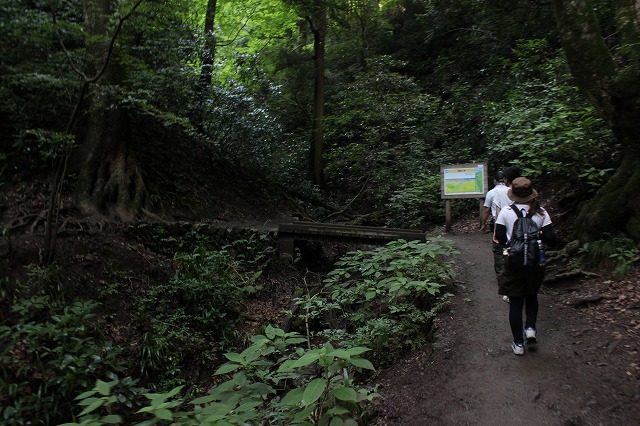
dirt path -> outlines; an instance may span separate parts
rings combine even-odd
[[[539,349],[516,357],[510,347],[511,340],[507,317],[508,305],[498,296],[489,237],[478,232],[447,236],[462,253],[457,266],[458,276],[452,309],[438,321],[437,345],[411,355],[384,373],[380,380],[383,399],[374,409],[376,425],[639,425],[640,388],[638,377],[629,377],[628,357],[637,356],[637,340],[632,347],[616,341],[609,330],[598,330],[582,322],[581,313],[566,304],[565,292],[547,289],[540,296],[540,310],[538,322]],[[615,355],[619,352],[626,355],[620,359]]]

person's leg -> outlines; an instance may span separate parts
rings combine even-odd
[[[494,257],[494,269],[497,277],[499,277],[503,268],[504,260],[503,250],[505,246],[502,244],[498,244],[494,242],[492,244],[492,249]]]
[[[517,344],[524,344],[523,332],[523,328],[522,315],[524,304],[524,296],[510,296],[509,321],[511,329],[513,336],[513,342]]]
[[[539,308],[539,304],[537,294],[532,295],[524,296],[525,313],[525,328],[531,328],[536,329],[536,322]]]

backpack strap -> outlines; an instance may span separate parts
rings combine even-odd
[[[529,217],[527,218],[532,218],[533,216],[532,212],[529,210],[526,215],[523,214],[520,209],[518,209],[515,202],[511,204],[510,205],[510,206],[516,215],[520,218]]]
[[[515,202],[511,204],[510,205],[510,206],[516,215],[520,218],[524,217],[523,216],[520,210],[516,207],[516,203]]]

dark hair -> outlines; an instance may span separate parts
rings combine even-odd
[[[497,181],[502,182],[504,179],[504,173],[500,171],[499,171],[495,173],[493,179]]]
[[[515,179],[522,176],[521,175],[522,171],[521,170],[518,166],[510,166],[505,169],[504,168],[504,173],[505,181],[510,183],[511,182]]]
[[[545,210],[542,208],[539,202],[536,197],[536,199],[531,200],[529,204],[529,211],[528,211],[532,216],[539,213],[543,214]]]

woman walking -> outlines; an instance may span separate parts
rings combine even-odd
[[[512,348],[515,355],[525,355],[525,339],[528,346],[537,344],[536,329],[536,323],[538,312],[538,292],[542,285],[545,274],[545,267],[543,262],[528,266],[518,266],[507,260],[509,256],[505,254],[503,268],[498,278],[499,295],[508,296],[510,301],[509,316],[509,322],[513,337]],[[530,180],[523,177],[515,178],[507,194],[512,204],[500,210],[495,224],[495,238],[498,243],[509,246],[513,231],[514,224],[520,217],[529,216],[539,231],[538,239],[547,245],[555,247],[563,243],[553,232],[549,213],[541,207],[537,200],[538,192],[533,188]],[[523,308],[525,315],[525,319],[523,328]]]

